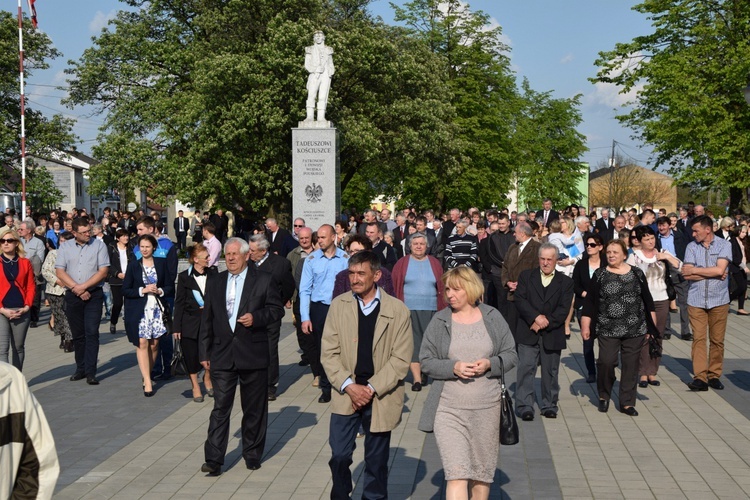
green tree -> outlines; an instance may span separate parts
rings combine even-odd
[[[522,86],[523,92],[520,109],[514,118],[515,130],[514,137],[517,154],[515,161],[515,174],[518,196],[527,206],[540,208],[545,197],[551,198],[555,206],[564,206],[573,203],[579,204],[582,196],[578,189],[577,185],[583,174],[579,158],[587,149],[585,145],[585,137],[576,130],[582,119],[579,109],[580,103],[580,95],[567,99],[553,99],[550,92],[537,92],[531,89],[528,81],[524,80]]]
[[[306,73],[302,65],[304,50],[316,28],[326,31],[326,43],[334,48],[337,70],[329,98],[328,114],[342,133],[341,168],[343,197],[361,201],[365,193],[396,192],[401,173],[409,172],[417,165],[440,160],[445,163],[455,157],[450,121],[452,107],[441,100],[444,86],[431,66],[433,57],[400,30],[368,17],[365,2],[297,0],[278,1],[264,0],[193,0],[180,2],[129,0],[133,12],[121,12],[77,62],[72,62],[70,105],[93,104],[107,117],[94,153],[100,163],[91,169],[92,191],[113,187],[126,191],[138,186],[158,200],[174,194],[183,201],[200,204],[208,201],[230,207],[236,204],[248,210],[273,212],[288,209],[291,187],[291,130],[304,115]]]
[[[36,210],[43,209],[51,209],[59,206],[59,203],[63,201],[64,197],[64,193],[57,188],[54,178],[47,168],[41,165],[35,164],[33,161],[28,164],[26,185],[28,194],[27,199],[27,203]]]
[[[441,73],[451,90],[448,96],[456,114],[454,121],[462,154],[458,162],[450,165],[439,164],[424,166],[418,172],[420,178],[404,180],[414,188],[433,186],[433,196],[424,200],[428,206],[443,208],[450,206],[488,206],[505,201],[505,195],[511,188],[510,179],[515,157],[512,126],[519,103],[515,81],[507,54],[509,49],[502,41],[502,28],[491,26],[489,16],[480,11],[473,12],[467,4],[458,0],[414,0],[401,7],[391,4],[395,11],[395,19],[403,23],[441,59]]]
[[[730,189],[731,207],[736,208],[747,196],[750,179],[750,110],[741,93],[750,75],[750,7],[745,0],[715,0],[700,2],[689,0],[646,0],[633,8],[653,20],[654,33],[637,37],[626,43],[618,43],[613,50],[601,53],[596,63],[601,69],[592,81],[610,83],[620,86],[622,94],[637,90],[637,97],[630,110],[617,117],[636,131],[636,137],[653,146],[657,166],[666,164],[679,183],[702,187],[726,186]]]
[[[20,93],[18,77],[19,60],[18,47],[18,21],[15,15],[5,11],[0,11],[0,124],[0,163],[20,169],[17,165],[21,154],[20,139]],[[72,132],[72,121],[58,114],[48,118],[40,112],[30,107],[27,99],[25,109],[26,145],[27,154],[45,156],[56,150],[71,149],[75,138]],[[53,46],[51,41],[43,32],[32,29],[30,20],[26,19],[23,30],[25,59],[25,74],[27,82],[35,71],[49,68],[48,61],[61,55]]]

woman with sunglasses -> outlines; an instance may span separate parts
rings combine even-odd
[[[2,272],[0,272],[0,325],[0,361],[9,362],[19,370],[22,370],[25,354],[25,341],[30,322],[30,311],[36,292],[35,278],[31,263],[25,256],[25,252],[18,234],[7,226],[0,230],[0,258],[2,262]],[[12,359],[9,360],[9,355],[12,351]]]
[[[574,306],[576,310],[576,316],[580,326],[584,301],[591,288],[591,279],[598,268],[605,267],[606,263],[603,253],[603,242],[602,237],[598,234],[588,234],[585,243],[585,255],[582,260],[578,261],[575,266],[572,277],[574,283],[575,299]],[[587,374],[586,383],[592,383],[596,382],[596,365],[594,353],[594,338],[583,339],[583,353]]]
[[[144,396],[149,397],[154,395],[153,384],[150,374],[157,357],[159,339],[168,332],[162,315],[170,313],[159,298],[170,294],[174,287],[174,277],[169,275],[166,258],[154,257],[154,251],[158,245],[156,238],[149,234],[139,237],[139,247],[142,257],[138,260],[129,261],[121,290],[125,300],[125,327],[128,340],[135,345],[138,363],[142,375]]]

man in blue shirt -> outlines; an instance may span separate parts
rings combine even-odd
[[[660,251],[665,250],[682,261],[685,257],[686,247],[689,241],[681,230],[671,230],[671,221],[669,217],[659,217],[656,222],[658,230],[656,242],[656,249]],[[692,340],[692,335],[690,329],[688,314],[687,298],[690,282],[685,279],[680,271],[670,265],[670,277],[675,289],[677,296],[676,301],[680,317],[680,336],[684,341]],[[671,338],[671,315],[668,315],[664,338],[667,339]]]
[[[323,404],[331,401],[331,387],[320,361],[322,335],[332,296],[336,275],[341,271],[348,268],[346,253],[335,246],[335,231],[331,225],[324,224],[317,231],[319,248],[311,253],[306,259],[303,267],[299,290],[300,312],[303,333],[307,335],[313,335],[315,339],[312,350],[309,354],[309,359],[314,378],[313,386],[319,386],[322,392],[318,401]]]
[[[722,374],[724,351],[724,342],[730,298],[726,279],[728,266],[732,258],[731,243],[718,237],[713,232],[713,221],[710,217],[703,215],[695,218],[692,222],[692,230],[694,241],[687,246],[682,272],[686,280],[690,281],[688,296],[688,312],[693,333],[692,355],[694,379],[688,386],[692,391],[707,391],[709,387],[718,390],[725,388],[719,379]],[[710,353],[707,344],[707,339],[710,343]]]

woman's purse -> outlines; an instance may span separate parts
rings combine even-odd
[[[677,296],[675,288],[673,282],[671,278],[671,265],[668,261],[664,261],[665,266],[665,270],[664,281],[665,281],[668,298],[671,301],[675,300]]]
[[[189,374],[187,366],[181,346],[181,340],[174,341],[174,350],[172,359],[171,364],[171,372],[174,376],[183,378],[189,376]]]
[[[519,441],[519,429],[513,409],[512,401],[505,385],[504,376],[504,369],[502,359],[500,356],[500,369],[501,373],[500,377],[501,385],[501,409],[499,441],[503,445],[516,445]]]

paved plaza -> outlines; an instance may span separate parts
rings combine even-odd
[[[212,398],[201,404],[193,403],[189,382],[183,378],[157,384],[155,397],[143,398],[135,353],[122,332],[110,336],[107,323],[101,323],[100,386],[67,380],[74,370],[73,355],[58,349],[59,340],[45,325],[29,331],[24,372],[47,417],[55,437],[61,468],[55,497],[61,499],[300,499],[328,498],[331,486],[328,447],[329,405],[317,403],[319,391],[311,386],[310,368],[301,368],[290,314],[286,314],[280,346],[281,376],[278,401],[269,403],[268,437],[262,469],[250,472],[244,467],[239,450],[239,399],[235,404],[224,474],[215,478],[200,472]],[[533,422],[520,422],[521,442],[515,446],[501,447],[495,479],[491,489],[491,498],[660,498],[750,498],[750,320],[731,313],[727,332],[724,391],[690,392],[685,384],[690,381],[690,343],[673,336],[665,345],[660,387],[639,389],[637,419],[616,412],[616,398],[608,414],[597,412],[595,384],[585,384],[581,341],[576,329],[562,360],[560,412],[556,420],[537,416]],[[444,497],[444,480],[434,437],[416,429],[429,386],[419,393],[407,392],[402,424],[392,433],[389,490],[391,499],[438,499]],[[354,456],[355,498],[361,498],[363,461],[362,439]]]

